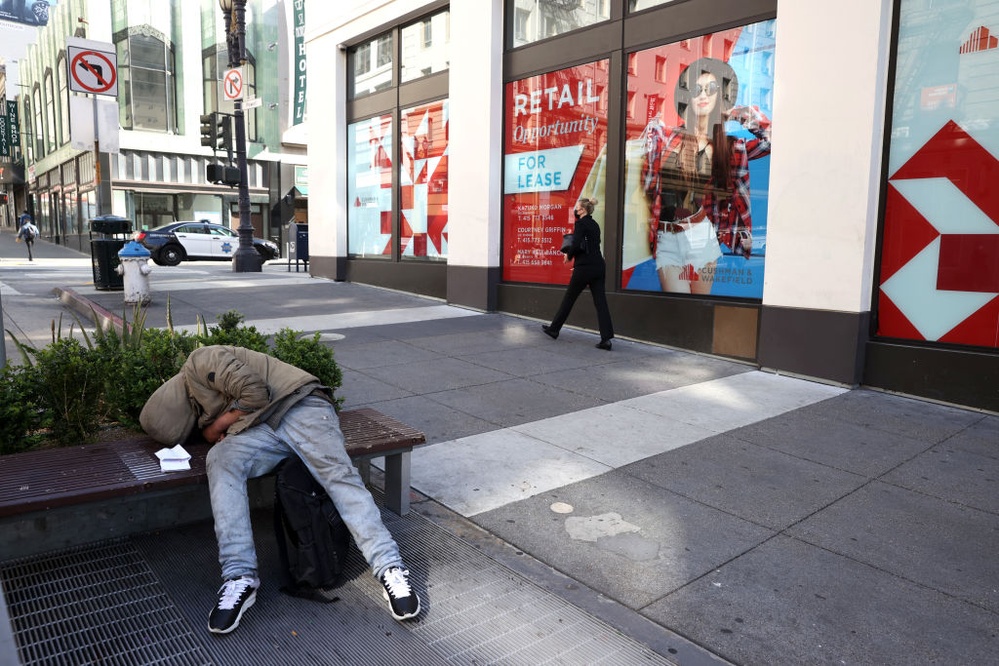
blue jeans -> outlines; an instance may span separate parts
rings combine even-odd
[[[229,435],[210,449],[206,459],[207,473],[223,580],[246,575],[257,576],[257,561],[251,526],[247,480],[269,473],[284,459],[292,455],[298,455],[329,494],[362,553],[377,578],[391,566],[403,566],[397,544],[382,522],[379,510],[345,450],[338,417],[332,405],[321,397],[308,396],[289,409],[276,429],[262,423],[236,435]]]

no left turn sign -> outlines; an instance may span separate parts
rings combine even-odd
[[[229,101],[243,100],[243,75],[241,69],[230,69],[225,72],[222,84],[223,92],[225,99]]]
[[[118,84],[115,53],[67,45],[70,90],[76,92],[103,95],[116,97]]]

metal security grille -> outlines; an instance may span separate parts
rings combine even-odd
[[[382,518],[398,541],[423,601],[423,613],[415,622],[397,623],[389,615],[381,588],[355,548],[333,604],[320,604],[281,594],[271,512],[265,509],[253,513],[262,585],[256,603],[233,633],[218,637],[207,630],[207,618],[219,584],[218,557],[211,521],[0,564],[0,574],[21,662],[26,665],[167,665],[270,666],[274,664],[320,664],[360,666],[500,664],[506,666],[601,664],[672,664],[669,660],[490,559],[467,542],[413,512],[402,518],[383,509]]]
[[[21,662],[26,666],[36,664],[56,665],[121,664],[203,665],[212,662],[195,640],[190,630],[139,553],[128,542],[118,541],[2,564],[0,575]]]

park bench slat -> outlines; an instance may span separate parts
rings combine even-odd
[[[191,457],[191,470],[163,473],[154,452],[164,447],[147,436],[142,435],[109,443],[50,449],[0,456],[0,517],[164,489],[207,483],[205,472],[205,457],[210,447],[205,443],[185,446]],[[341,412],[339,416],[349,454],[358,461],[386,455],[386,504],[399,514],[408,511],[409,478],[408,455],[414,446],[426,442],[423,433],[373,409],[363,408]]]

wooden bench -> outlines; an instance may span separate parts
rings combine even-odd
[[[210,446],[205,443],[185,446],[191,457],[191,470],[163,473],[154,453],[164,447],[145,435],[114,442],[34,451],[0,457],[0,518],[32,512],[160,490],[207,483],[204,458]],[[410,454],[413,447],[426,442],[423,433],[373,409],[362,408],[340,412],[339,417],[348,452],[366,473],[369,459],[385,456],[385,506],[400,515],[408,513],[410,506]]]

